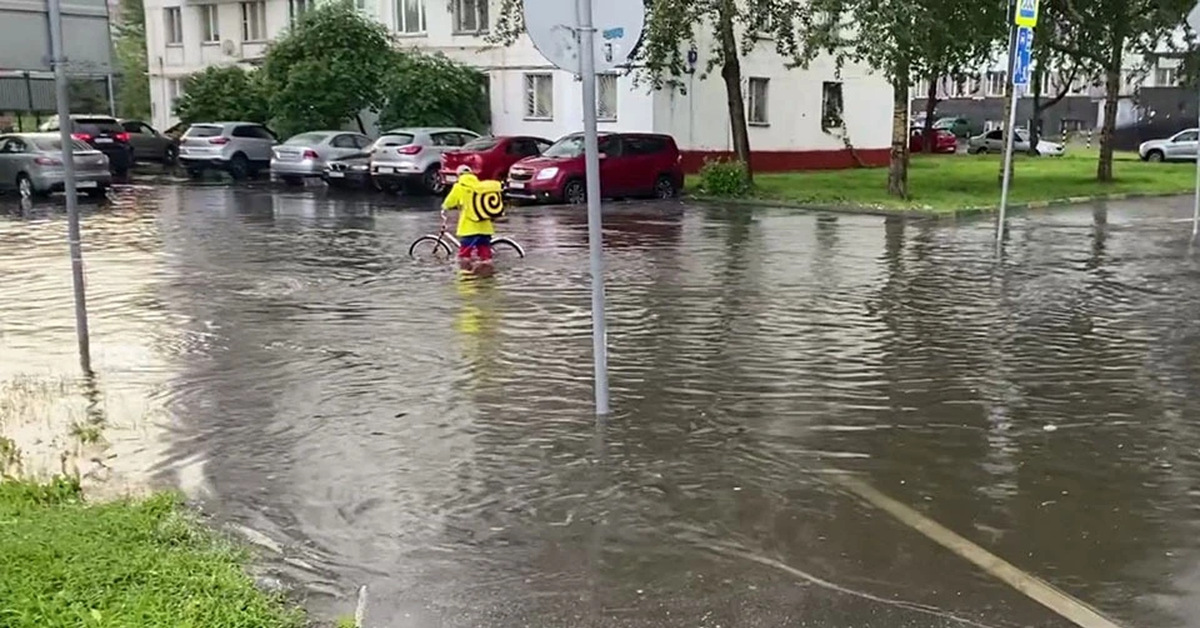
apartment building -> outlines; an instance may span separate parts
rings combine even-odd
[[[838,73],[832,59],[819,59],[805,70],[789,70],[768,44],[748,55],[742,64],[751,142],[760,169],[843,167],[855,164],[855,158],[872,163],[886,163],[890,132],[891,85],[865,67],[849,66]],[[398,46],[440,53],[488,72],[494,134],[534,134],[552,139],[582,129],[582,88],[573,74],[553,68],[524,37],[510,47],[489,46],[486,37],[500,0],[357,0],[360,11],[388,26]],[[187,76],[213,64],[252,63],[264,56],[268,42],[312,6],[313,0],[145,0],[154,123],[163,128],[175,122],[172,109]],[[685,86],[653,91],[626,70],[599,77],[597,104],[601,131],[651,131],[675,135],[692,169],[706,158],[733,152],[724,85],[719,76],[703,78],[708,42],[700,41],[695,74],[688,77]]]

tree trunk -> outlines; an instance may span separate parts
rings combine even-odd
[[[1113,46],[1106,72],[1106,93],[1104,109],[1104,123],[1101,131],[1099,160],[1097,167],[1097,180],[1101,182],[1113,182],[1113,170],[1114,134],[1120,94],[1121,80],[1121,67],[1123,55],[1124,36],[1114,36]]]
[[[928,77],[929,85],[926,96],[927,100],[925,110],[925,118],[922,132],[923,144],[923,151],[926,153],[932,153],[936,144],[933,129],[935,122],[934,118],[938,101],[938,81],[942,74],[937,70],[933,70]]]
[[[908,128],[909,106],[909,92],[910,84],[907,64],[901,64],[893,84],[893,120],[892,139],[889,162],[888,185],[888,195],[902,198],[908,198],[907,186],[909,151],[909,132]]]
[[[753,175],[744,98],[741,85],[742,76],[733,21],[734,14],[736,9],[732,0],[723,0],[718,15],[722,55],[723,59],[721,74],[726,86],[728,110],[730,119],[733,143],[737,158],[745,164],[748,183],[753,183]]]
[[[364,135],[367,135],[367,132],[361,116],[361,114],[356,114],[355,117],[356,121],[361,133]]]
[[[1043,71],[1039,62],[1035,67],[1031,77],[1032,85],[1032,114],[1030,122],[1029,137],[1029,145],[1028,154],[1035,157],[1038,153],[1037,149],[1041,136],[1042,111],[1041,104],[1041,92]]]

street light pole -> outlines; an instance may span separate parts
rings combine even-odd
[[[69,106],[68,85],[65,69],[66,61],[63,48],[62,18],[60,0],[48,0],[48,15],[49,19],[52,63],[55,77],[57,109],[63,156],[64,184],[68,217],[68,235],[72,269],[76,326],[80,364],[85,375],[91,376],[92,372],[81,242],[81,233],[75,174],[74,153]]]

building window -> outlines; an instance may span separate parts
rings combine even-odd
[[[182,45],[183,41],[183,35],[181,9],[180,7],[169,7],[164,9],[164,16],[167,45]]]
[[[822,115],[821,121],[823,130],[827,130],[844,127],[843,117],[844,113],[843,90],[841,82],[823,82]]]
[[[396,0],[396,31],[403,34],[417,34],[427,32],[426,21],[425,0]]]
[[[367,0],[355,0],[355,8],[360,12],[367,12]]]
[[[204,5],[200,7],[200,13],[202,32],[202,43],[216,43],[220,41],[218,5]]]
[[[289,0],[288,4],[289,8],[289,24],[293,26],[295,25],[297,19],[307,12],[311,7],[310,0]]]
[[[991,97],[1004,96],[1006,88],[1006,72],[1000,71],[988,71],[986,77],[986,91],[985,95]]]
[[[182,79],[174,78],[169,78],[167,81],[168,101],[170,110],[173,114],[174,112],[178,101],[183,92]]]
[[[243,41],[250,42],[266,40],[266,4],[264,0],[241,3]]]
[[[1157,68],[1155,74],[1155,86],[1160,87],[1173,87],[1179,85],[1177,68]]]
[[[488,0],[453,0],[454,30],[457,33],[484,33],[488,31]]]
[[[615,122],[618,118],[618,78],[616,74],[599,74],[597,78],[597,116],[599,121]]]
[[[553,120],[553,74],[525,74],[525,118],[537,120]]]
[[[769,119],[768,114],[769,78],[749,78],[749,101],[747,118],[750,125],[769,125]]]

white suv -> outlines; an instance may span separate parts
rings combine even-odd
[[[179,151],[179,163],[195,178],[208,169],[226,170],[234,179],[242,179],[256,175],[260,171],[268,170],[273,156],[273,149],[279,142],[275,135],[261,124],[244,122],[193,123],[182,136]]]
[[[442,153],[457,149],[480,137],[476,132],[459,128],[400,128],[387,131],[374,143],[371,158],[371,174],[377,185],[385,191],[396,191],[403,186],[418,187],[431,194],[440,194],[446,189],[440,174]]]

